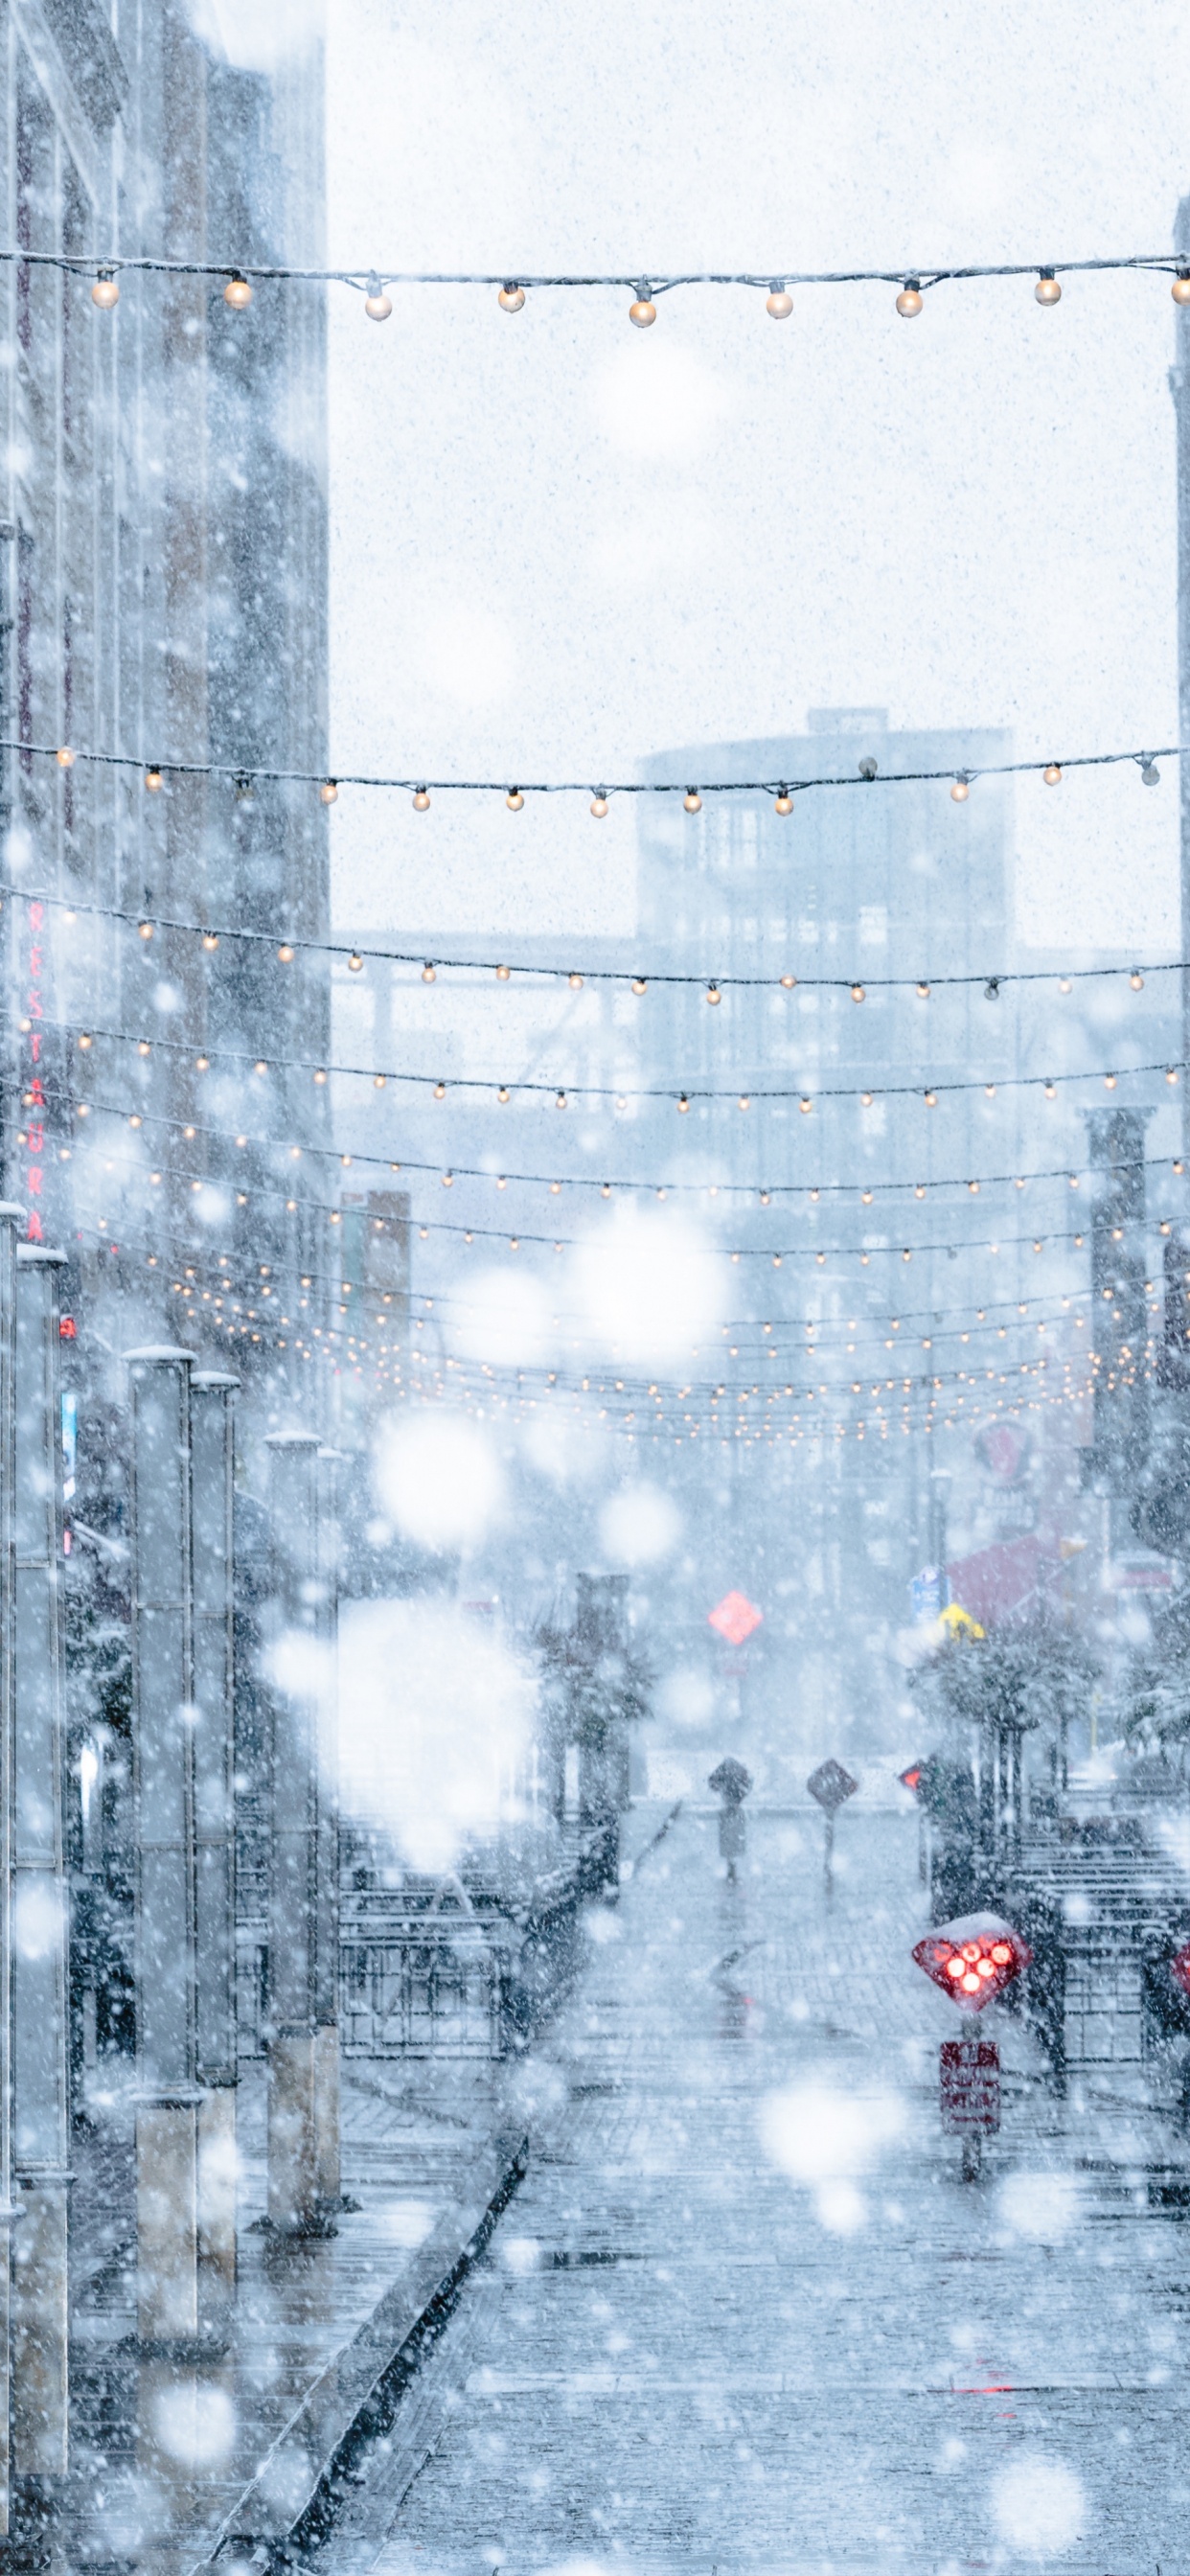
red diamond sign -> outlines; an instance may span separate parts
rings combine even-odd
[[[936,1928],[913,1948],[914,1961],[963,2010],[978,2012],[993,1999],[1029,1964],[1034,1953],[1009,1923],[987,1912],[955,1920]]]
[[[733,1589],[708,1615],[709,1624],[732,1645],[741,1646],[763,1621],[763,1613],[740,1592]]]

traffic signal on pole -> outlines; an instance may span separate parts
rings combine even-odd
[[[976,2013],[1004,1990],[1031,1961],[1033,1951],[1009,1923],[988,1913],[958,1919],[933,1930],[913,1948],[912,1958],[942,1991],[948,1993],[959,2009]],[[1186,1955],[1190,1975],[1190,1945]]]

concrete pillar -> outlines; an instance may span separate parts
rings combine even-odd
[[[325,2232],[329,2223],[324,2200],[337,2198],[337,2016],[333,2003],[338,1960],[328,1950],[335,1919],[326,1888],[329,1849],[328,1788],[323,1769],[327,1722],[326,1703],[327,1579],[321,1505],[325,1499],[326,1469],[314,1435],[290,1434],[270,1437],[270,1503],[273,1533],[274,1645],[281,1652],[272,1690],[271,1866],[269,1902],[268,2179],[270,2223],[281,2234]],[[302,1639],[314,1650],[303,1666]],[[335,2183],[330,2194],[321,2189],[329,2175]]]
[[[235,1969],[234,1631],[233,1568],[234,1397],[239,1378],[214,1371],[190,1373],[194,1699],[193,1747],[196,1887],[196,2074],[203,2093],[199,2117],[198,2236],[200,2258],[231,2286],[235,2280],[237,2171],[236,2118],[237,2040]]]
[[[22,1243],[16,1257],[15,1405],[18,1475],[15,1497],[15,1654],[11,1783],[12,1956],[11,1961],[12,2145],[15,2197],[23,2217],[13,2243],[11,2427],[15,2475],[62,2476],[68,2468],[67,2271],[68,2188],[67,1907],[63,1843],[63,1640],[59,1278],[65,1254]]]
[[[318,1903],[317,1946],[314,1974],[316,2163],[318,2196],[325,2209],[341,2203],[339,2011],[339,1839],[336,1659],[339,1576],[338,1477],[339,1453],[323,1448],[318,1459],[318,1595],[315,1606],[319,1638],[324,1651],[324,1683],[319,1712]]]
[[[15,1422],[16,1230],[25,1216],[21,1206],[0,1201],[0,1730],[0,1737],[11,1776],[10,1750],[13,1730],[15,1648],[15,1508],[16,1458]],[[10,2010],[11,2006],[9,1894],[11,1883],[11,1800],[0,1795],[0,2536],[8,2535],[10,2474],[9,2405],[10,2230],[13,2221],[10,2112],[11,2090]]]
[[[135,1955],[138,2074],[137,2134],[138,2330],[144,2343],[191,2343],[198,2335],[198,2206],[199,2098],[197,2072],[194,1663],[191,1529],[190,1352],[156,1346],[129,1354],[132,1401],[132,1629],[136,1883]]]

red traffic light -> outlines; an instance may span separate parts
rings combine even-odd
[[[926,1766],[924,1760],[912,1764],[898,1775],[899,1781],[914,1797],[919,1795]]]
[[[1175,1981],[1186,1994],[1190,1994],[1190,1941],[1178,1951],[1170,1963],[1170,1971]]]
[[[1032,1951],[1015,1930],[1001,1918],[988,1914],[977,1914],[937,1927],[913,1948],[914,1961],[964,2011],[978,2011],[1005,1988],[1032,1960]]]

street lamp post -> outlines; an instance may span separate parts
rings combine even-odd
[[[132,1630],[136,1876],[135,1962],[138,2077],[136,2139],[138,2331],[143,2344],[191,2344],[198,2335],[198,2175],[200,2098],[197,2084],[196,1889],[194,1822],[194,1690],[189,1351],[163,1345],[128,1354],[132,1400]]]
[[[24,1209],[14,1203],[0,1202],[0,1725],[10,1780],[14,1711],[15,1625],[15,1499],[16,1465],[15,1408],[16,1228],[24,1219]],[[12,1829],[10,1796],[0,1797],[0,2537],[9,2531],[10,2435],[10,2279],[9,2230],[16,2214],[12,2206],[10,1986],[11,1925],[10,1914]]]
[[[11,2002],[12,2176],[22,2220],[14,2238],[12,2284],[12,2438],[14,2471],[21,2476],[62,2476],[68,2468],[68,2186],[67,1907],[63,1838],[63,1678],[62,1513],[59,1279],[64,1253],[21,1243],[16,1262],[15,1403],[17,1474],[14,1502],[15,1576],[15,1654],[10,1804],[12,1915]]]
[[[200,2258],[231,2286],[236,2266],[236,2123],[237,2027],[235,1969],[234,1643],[233,1542],[234,1397],[240,1381],[234,1374],[194,1371],[190,1379],[194,1675],[194,1789],[196,1925],[196,2068],[202,2091],[199,2134],[198,2221]]]
[[[327,2202],[338,2199],[338,2090],[337,1963],[333,1893],[333,1795],[325,1766],[330,1747],[328,1593],[332,1580],[322,1522],[329,1468],[316,1435],[294,1433],[269,1436],[276,1666],[272,1684],[271,1845],[268,1956],[268,2217],[278,2234],[301,2235],[330,2232]],[[301,1657],[302,1639],[310,1641],[309,1658]]]

